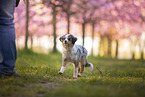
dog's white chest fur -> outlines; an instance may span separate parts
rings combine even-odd
[[[63,48],[63,54],[62,52],[63,56],[63,59],[65,59],[70,62],[74,62],[76,60],[76,56],[77,50],[75,44],[73,47]]]

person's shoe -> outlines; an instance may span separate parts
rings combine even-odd
[[[16,70],[12,75],[12,76],[17,77],[19,76],[19,74]]]
[[[18,72],[16,70],[14,73],[9,75],[5,74],[1,74],[0,72],[0,78],[7,78],[12,76],[17,77],[19,76]]]
[[[6,78],[10,77],[10,75],[0,74],[0,78]]]

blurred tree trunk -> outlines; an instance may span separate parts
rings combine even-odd
[[[142,49],[141,54],[141,60],[144,60],[144,55],[143,57],[144,53]]]
[[[70,15],[68,13],[67,18],[67,29],[68,27],[67,32],[69,35],[70,31]]]
[[[85,27],[86,23],[83,23],[82,26],[82,30],[83,34],[82,37],[83,41],[83,45],[84,47],[85,39]]]
[[[56,45],[56,37],[57,39],[56,30],[56,14],[57,16],[56,6],[53,6],[53,34],[54,40],[53,53],[57,52]]]
[[[31,50],[33,47],[33,35],[31,33]]]
[[[111,57],[111,42],[112,42],[110,38],[108,38],[108,56]]]
[[[136,59],[135,58],[135,45],[133,45],[132,48],[132,60]]]
[[[144,60],[144,53],[143,48],[145,48],[141,46],[141,42],[139,46],[141,56],[141,60]]]
[[[144,60],[144,53],[145,43],[145,39],[143,42],[143,47],[141,49],[141,60]],[[141,21],[142,19],[141,25],[144,25],[144,22],[143,21],[145,20],[143,16],[141,16]]]
[[[142,48],[140,44],[141,57],[141,60],[144,60],[144,43]]]
[[[94,39],[94,35],[95,27],[95,23],[92,23],[92,47],[91,54],[93,57],[93,49]]]
[[[132,54],[132,60],[136,59],[135,58],[135,54],[133,49]]]
[[[132,60],[136,59],[135,58],[135,48],[137,41],[138,40],[132,39],[130,40],[131,46],[131,48]]]
[[[104,46],[103,39],[104,39],[102,35],[100,35],[100,39],[99,50],[99,54],[97,55],[101,56],[102,50],[104,53]]]
[[[141,60],[144,60],[144,51],[145,45],[145,41],[143,41],[143,45],[142,46],[140,45],[141,56]]]
[[[116,59],[118,55],[118,40],[116,40],[116,57],[115,55]]]
[[[26,0],[26,30],[25,43],[25,49],[28,49],[27,42],[28,44],[28,38],[29,34],[28,30],[29,24],[29,0]]]

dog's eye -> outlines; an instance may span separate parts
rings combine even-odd
[[[67,38],[65,37],[62,39],[65,40]]]
[[[70,41],[70,38],[68,38],[68,41]]]

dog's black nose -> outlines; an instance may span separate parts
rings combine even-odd
[[[67,41],[65,39],[64,43],[67,44]]]

